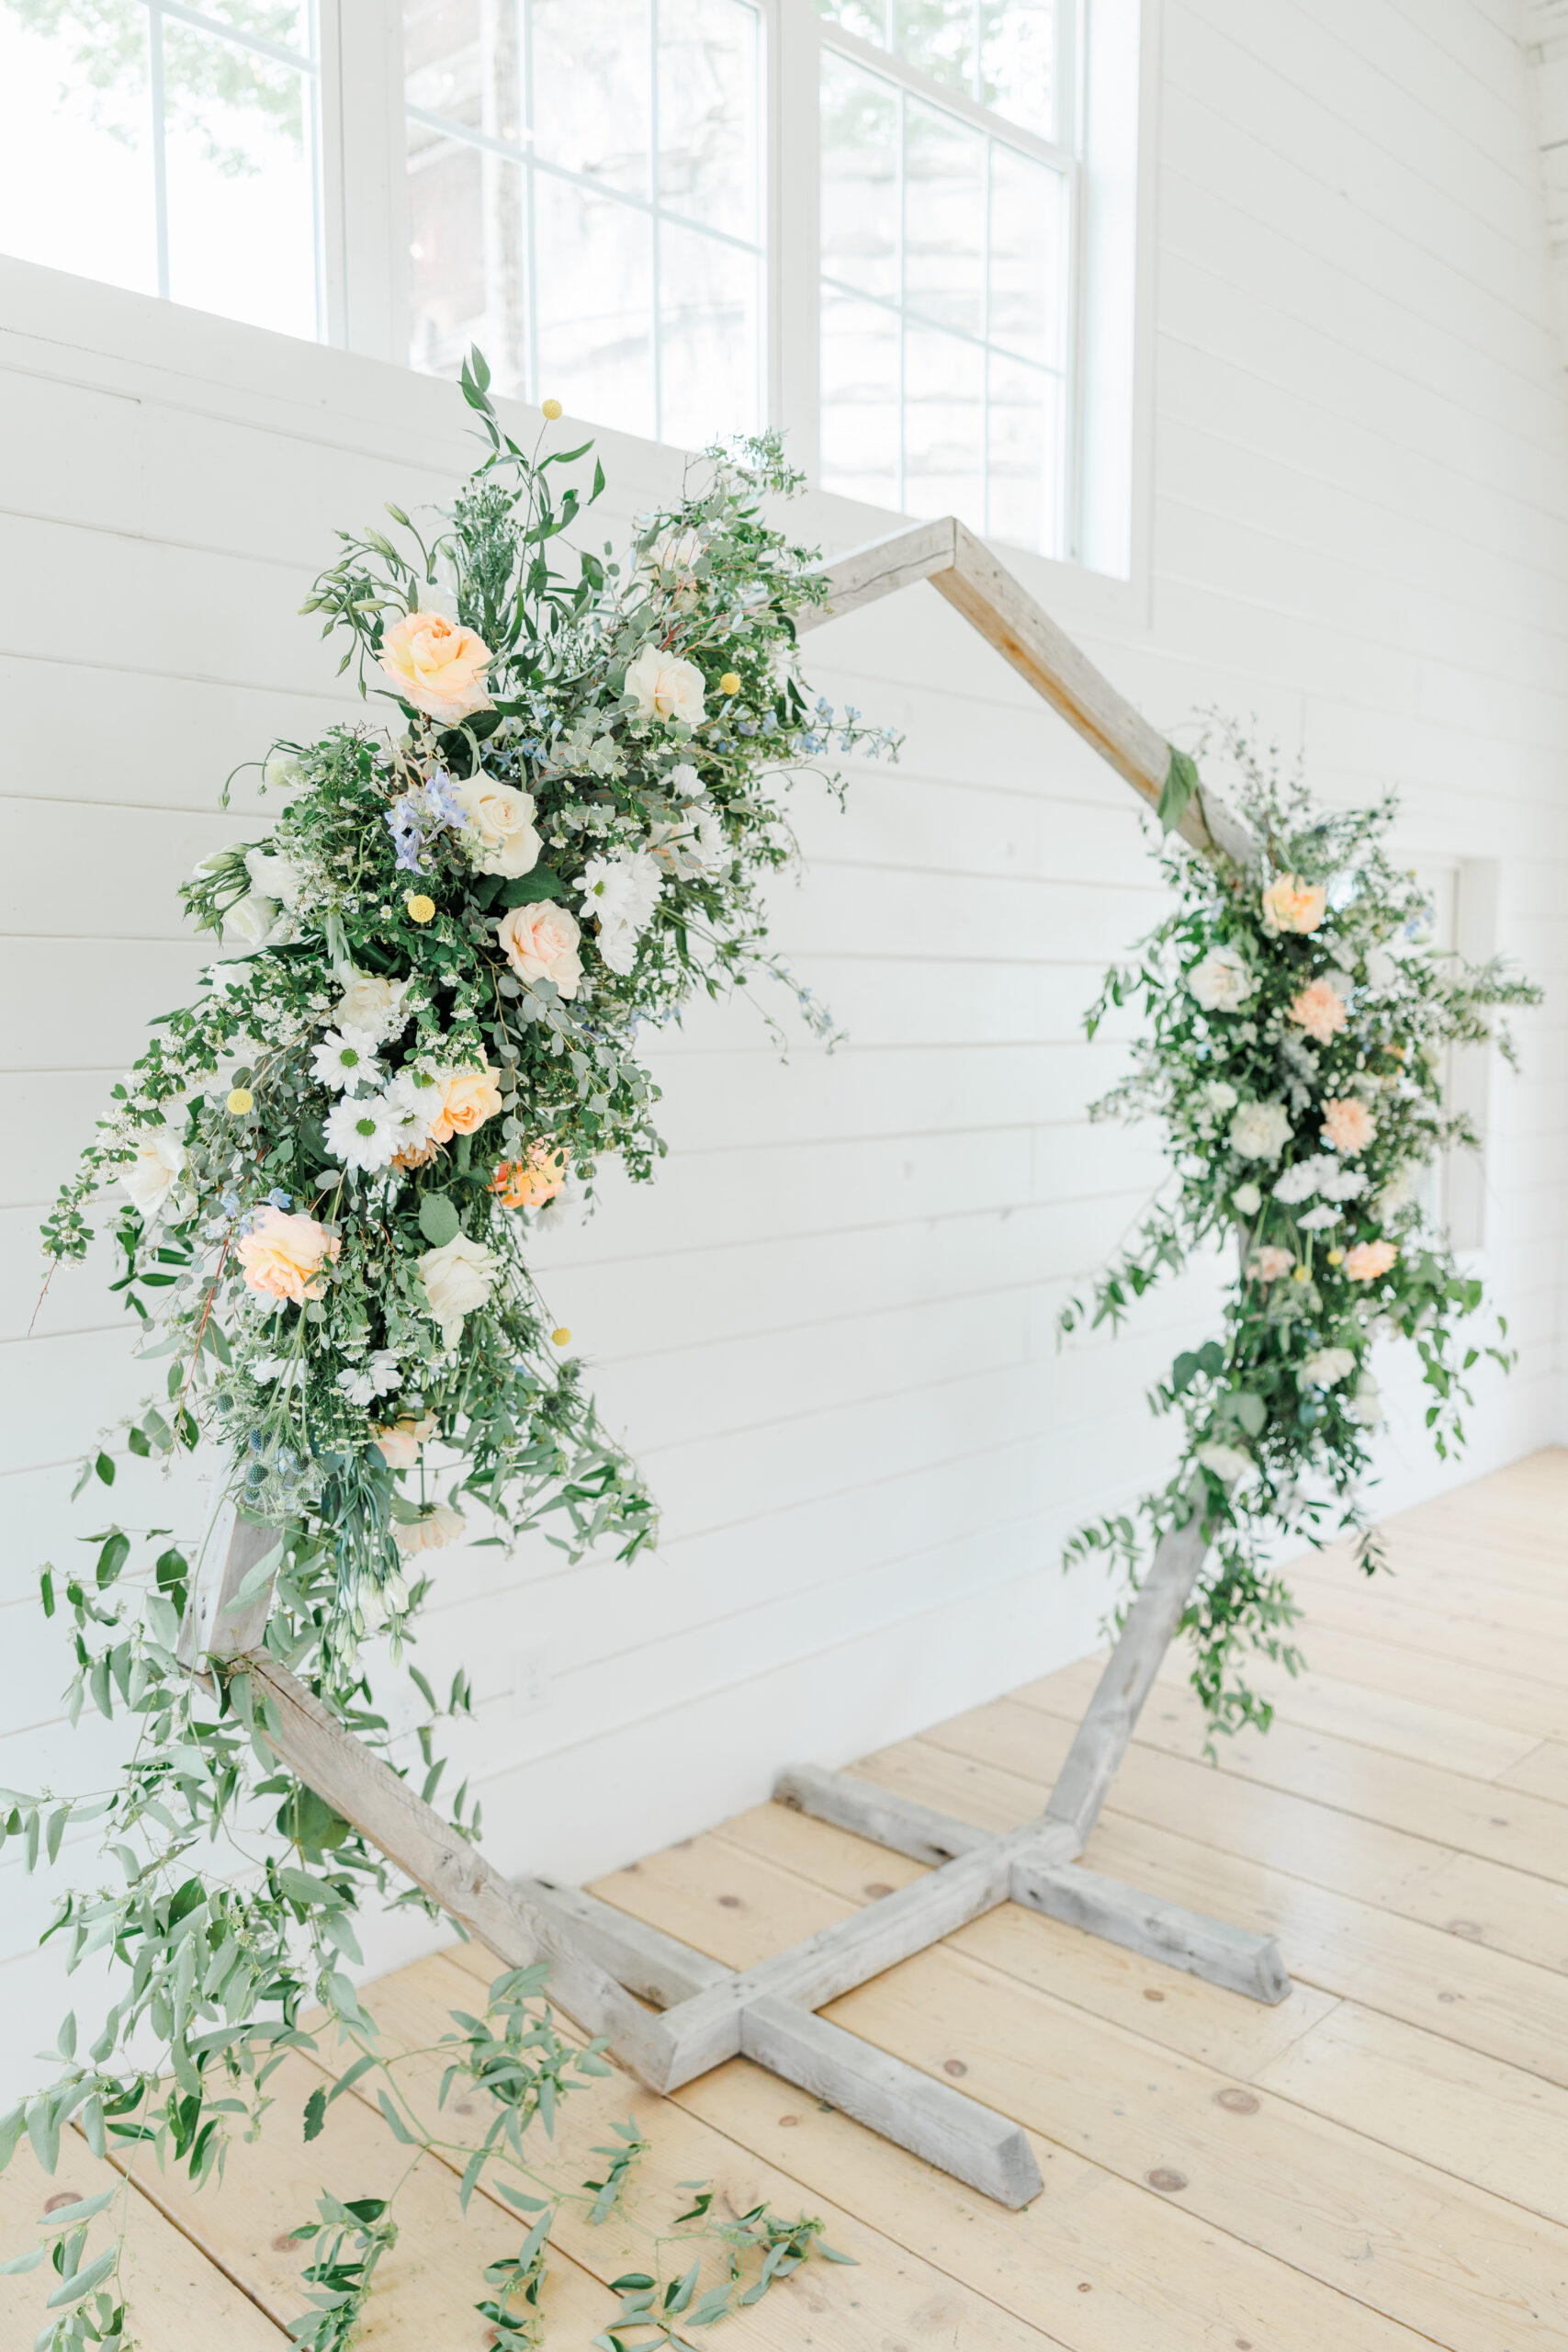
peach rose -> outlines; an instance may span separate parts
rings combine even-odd
[[[1346,1023],[1348,1014],[1345,1001],[1325,978],[1318,978],[1301,990],[1289,1007],[1289,1019],[1302,1027],[1317,1042],[1326,1044]]]
[[[1365,1103],[1357,1096],[1327,1101],[1324,1113],[1323,1140],[1345,1155],[1355,1155],[1365,1149],[1376,1136],[1376,1125]]]
[[[491,1187],[509,1208],[519,1209],[542,1207],[558,1194],[566,1180],[566,1150],[541,1143],[531,1148],[525,1160],[498,1164]]]
[[[324,1282],[311,1282],[325,1260],[338,1258],[342,1243],[313,1218],[303,1213],[288,1214],[269,1204],[256,1211],[252,1232],[238,1242],[235,1249],[248,1286],[262,1295],[299,1303],[324,1295]]]
[[[487,1064],[477,1069],[469,1068],[433,1072],[437,1087],[442,1090],[439,1108],[434,1109],[427,1140],[433,1144],[443,1144],[455,1134],[470,1134],[503,1106],[495,1082],[500,1072]]]
[[[414,610],[385,633],[378,664],[406,703],[447,726],[494,706],[485,688],[485,673],[494,656],[474,631],[437,613]]]
[[[394,1521],[391,1531],[395,1544],[405,1555],[416,1555],[424,1550],[442,1548],[462,1538],[466,1524],[460,1513],[449,1506],[438,1503],[426,1510],[418,1521],[411,1522]]]
[[[1317,931],[1325,920],[1327,905],[1326,890],[1320,885],[1308,885],[1297,876],[1279,876],[1262,893],[1262,910],[1266,930],[1270,933],[1288,932],[1308,933]]]
[[[372,1430],[373,1441],[389,1469],[401,1470],[416,1466],[423,1442],[434,1434],[437,1425],[435,1416],[428,1411],[418,1422],[407,1415],[390,1427]]]
[[[547,899],[514,908],[496,923],[499,943],[513,971],[525,981],[550,978],[563,998],[574,998],[582,975],[579,951],[581,926],[570,910]]]
[[[1368,1282],[1379,1279],[1392,1270],[1400,1254],[1396,1245],[1387,1239],[1359,1243],[1348,1252],[1344,1261],[1344,1272],[1352,1281]]]
[[[1259,1248],[1250,1261],[1249,1272],[1260,1282],[1271,1283],[1291,1273],[1295,1262],[1292,1252],[1287,1249],[1271,1245]]]

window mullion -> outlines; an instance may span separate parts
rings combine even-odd
[[[770,0],[767,19],[767,96],[768,415],[770,424],[787,434],[788,455],[813,482],[820,467],[820,22],[807,0]]]
[[[153,165],[157,289],[161,298],[169,299],[171,282],[165,134],[164,73],[162,11],[155,4],[149,7],[148,30],[149,51],[149,89]]]
[[[648,0],[647,32],[649,46],[649,185],[651,216],[652,303],[650,319],[653,402],[656,440],[664,439],[662,345],[662,308],[660,212],[660,134],[659,79],[660,55],[659,0]]]
[[[352,351],[406,363],[409,348],[408,172],[403,107],[401,10],[380,0],[320,0],[319,63],[328,338]]]

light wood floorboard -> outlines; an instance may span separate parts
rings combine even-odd
[[[707,2338],[722,2352],[1558,2352],[1568,2338],[1568,1452],[1549,1452],[1387,1522],[1392,1577],[1367,1582],[1344,1546],[1301,1563],[1303,1675],[1259,1669],[1276,1723],[1204,1753],[1204,1733],[1179,1657],[1162,1673],[1085,1859],[1093,1869],[1280,1939],[1293,1991],[1269,2008],[1008,1905],[833,2004],[836,2022],[1016,2119],[1030,2134],[1046,2188],[1030,2209],[1009,2213],[741,2059],[660,2101],[618,2071],[564,2102],[554,2141],[534,2140],[542,2184],[575,2188],[597,2170],[615,2119],[636,2118],[652,2140],[624,2211],[601,2227],[563,2208],[547,2289],[549,2352],[582,2352],[615,2312],[611,2280],[661,2256],[671,2275],[690,2257],[666,2237],[694,2179],[714,2184],[716,2211],[814,2212],[858,2267],[813,2264]],[[402,2160],[359,2088],[333,2103],[321,2139],[305,2143],[299,2118],[331,2056],[288,2058],[263,2139],[233,2149],[224,2186],[194,2196],[177,2174],[136,2168],[135,2278],[145,2341],[160,2352],[285,2352],[304,2254],[287,2240],[325,2184],[385,2194]],[[746,1967],[922,1875],[920,1866],[832,1826],[765,1804],[599,1882],[596,1894],[734,1967]],[[852,1769],[942,1810],[1001,1829],[1039,1811],[1099,1668],[1089,1659],[894,1745]],[[518,2215],[483,2188],[460,2210],[461,2149],[418,2164],[398,2204],[401,2227],[361,2340],[370,2352],[482,2352],[481,2268],[518,2242]],[[460,1946],[384,1978],[365,1996],[390,2046],[426,2052],[493,1970],[484,1953]],[[22,2244],[52,2185],[22,2155],[0,2184],[6,2252]],[[30,2342],[52,2274],[0,2280],[0,2340]],[[74,2141],[61,2174],[79,2195],[115,2177]],[[409,2060],[415,2098],[434,2103],[436,2060]],[[488,2120],[461,2095],[449,2111],[457,2142]]]

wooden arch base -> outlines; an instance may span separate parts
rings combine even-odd
[[[511,1883],[355,1738],[262,1645],[271,1593],[241,1596],[247,1577],[275,1542],[274,1532],[236,1519],[231,1504],[220,1508],[203,1544],[181,1652],[193,1673],[215,1658],[249,1673],[265,1733],[280,1759],[509,1968],[547,1961],[552,2001],[662,2094],[742,2053],[1010,2209],[1027,2204],[1043,2187],[1026,2133],[1017,2124],[815,2015],[818,2008],[1010,1899],[1264,2002],[1280,2002],[1291,1988],[1275,1943],[1139,1893],[1077,1866],[1208,1548],[1199,1516],[1163,1538],[1042,1815],[998,1837],[849,1776],[802,1764],[784,1771],[774,1788],[777,1800],[931,1865],[927,1875],[750,1970],[736,1972],[581,1891],[534,1878]],[[1158,803],[1169,772],[1172,749],[1095,669],[965,526],[949,516],[859,549],[829,567],[829,603],[798,620],[804,629],[924,578],[951,601],[1147,802]],[[1190,801],[1179,829],[1201,853],[1248,856],[1251,837],[1222,803],[1201,791]]]

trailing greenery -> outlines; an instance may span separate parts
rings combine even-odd
[[[1137,1007],[1145,1018],[1127,1074],[1091,1114],[1161,1125],[1173,1173],[1128,1244],[1060,1317],[1061,1331],[1117,1322],[1157,1283],[1216,1247],[1237,1262],[1216,1334],[1180,1352],[1149,1402],[1181,1420],[1181,1454],[1168,1480],[1131,1515],[1110,1516],[1073,1538],[1066,1558],[1111,1555],[1134,1581],[1151,1540],[1201,1512],[1215,1544],[1182,1623],[1194,1648],[1193,1682],[1214,1729],[1269,1722],[1271,1710],[1244,1680],[1249,1651],[1296,1667],[1288,1631],[1299,1614],[1283,1578],[1267,1564],[1272,1541],[1354,1535],[1369,1573],[1380,1561],[1361,1498],[1383,1411],[1371,1355],[1378,1340],[1414,1340],[1430,1397],[1425,1418],[1439,1455],[1462,1442],[1467,1375],[1483,1354],[1510,1366],[1502,1320],[1495,1345],[1461,1342],[1456,1327],[1482,1306],[1482,1283],[1461,1271],[1434,1219],[1427,1172],[1446,1150],[1478,1147],[1470,1121],[1442,1102],[1450,1050],[1495,1042],[1514,1057],[1498,1008],[1539,1002],[1540,992],[1494,959],[1477,967],[1432,944],[1427,896],[1385,847],[1396,804],[1328,812],[1228,729],[1222,741],[1243,785],[1237,806],[1257,843],[1249,861],[1168,847],[1162,866],[1176,903],[1128,965],[1112,968],[1085,1023],[1091,1038],[1112,1008]],[[1159,815],[1168,834],[1199,789],[1196,763],[1177,753]]]
[[[640,519],[626,561],[566,543],[604,486],[587,448],[524,450],[501,425],[476,352],[460,386],[483,443],[477,470],[432,528],[389,508],[394,532],[350,533],[306,605],[341,633],[373,715],[268,753],[262,782],[283,804],[268,837],[207,859],[184,897],[217,952],[197,1001],[163,1017],[43,1228],[53,1259],[82,1258],[109,1191],[122,1295],[163,1389],[122,1427],[129,1455],[164,1464],[201,1447],[218,1496],[272,1535],[242,1595],[271,1594],[264,1643],[356,1737],[441,1803],[440,1724],[470,1712],[466,1674],[440,1700],[413,1657],[436,1553],[458,1538],[509,1544],[536,1525],[573,1557],[603,1541],[629,1559],[652,1538],[654,1509],[632,1462],[604,1430],[529,1272],[532,1227],[570,1188],[588,1199],[606,1154],[646,1179],[660,1158],[656,1087],[635,1050],[638,1025],[783,971],[767,949],[759,885],[795,855],[781,795],[790,769],[852,744],[875,754],[891,741],[808,698],[797,671],[795,616],[823,596],[814,558],[768,520],[767,503],[798,487],[772,437],[710,453],[672,507]],[[74,1653],[69,1707],[127,1724],[131,1752],[115,1784],[85,1796],[0,1792],[0,1838],[20,1839],[30,1868],[91,1824],[106,1876],[66,1895],[48,1932],[72,1968],[110,1955],[119,1994],[92,2040],[66,2019],[54,2079],[0,2121],[0,2162],[26,2138],[50,2171],[73,2124],[96,2154],[220,2179],[233,2135],[261,2131],[286,2061],[303,2052],[325,2071],[296,2125],[310,2142],[343,2093],[375,2098],[406,2170],[425,2149],[462,2162],[464,2205],[482,2177],[531,2175],[527,2134],[605,2060],[558,2034],[536,1970],[502,1975],[482,2015],[455,2017],[436,2112],[423,2114],[350,1982],[366,1903],[430,1904],[277,1758],[272,1702],[241,1659],[179,1660],[197,1558],[165,1530],[98,1533],[83,1566],[42,1570],[39,1597]],[[55,2264],[38,2352],[129,2342],[118,2244],[92,2234],[124,2222],[125,2199],[56,2218],[12,2268]],[[327,2194],[302,2234],[310,2309],[294,2332],[314,2352],[350,2344],[395,2229],[395,2186],[384,2199]],[[757,2216],[720,2230],[730,2268],[718,2286],[626,2282],[627,2328],[704,2325],[806,2257],[818,2226]],[[502,2344],[534,2343],[556,2186],[510,2199],[534,2215],[520,2250],[491,2267],[485,2311]],[[491,2123],[471,2152],[438,2112],[458,2078],[491,2102]],[[638,2147],[628,2142],[581,2195],[599,2218],[616,2207]],[[113,1488],[126,1456],[105,1432],[78,1481]],[[478,1838],[480,1809],[465,1784],[444,1800],[458,1834]],[[815,1034],[829,1026],[805,991],[795,991]]]

